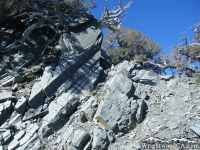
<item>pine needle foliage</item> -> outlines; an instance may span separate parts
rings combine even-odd
[[[136,62],[140,62],[144,61],[153,60],[160,52],[162,48],[160,45],[154,42],[148,38],[149,37],[145,35],[140,32],[133,29],[129,29],[128,27],[121,27],[121,28],[115,31],[108,30],[106,36],[105,34],[105,39],[103,43],[103,48],[107,50],[109,54],[112,58],[112,62],[115,64],[122,62],[124,60],[135,60]]]

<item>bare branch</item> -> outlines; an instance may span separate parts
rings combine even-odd
[[[30,5],[30,4],[26,2],[22,2],[21,4],[25,6],[27,8],[29,8],[37,12],[41,12],[45,15],[46,15],[48,14],[44,11],[40,9],[33,5]]]
[[[30,17],[28,18],[32,20],[34,17],[39,17],[44,21],[46,21],[53,24],[58,23],[57,21],[56,23],[56,20],[51,19],[49,16],[41,14],[42,13],[36,12],[32,12],[28,13],[27,12],[20,14],[12,18],[14,18],[19,17],[24,15],[28,15]]]
[[[59,32],[58,30],[58,26],[57,25],[56,29],[52,28],[53,29],[55,33],[52,39],[49,40],[44,49],[42,53],[40,54],[43,55],[44,55],[45,52],[50,43],[55,39]]]
[[[166,64],[167,65],[163,65],[156,63],[155,63],[151,61],[146,61],[141,63],[144,65],[147,65],[148,64],[159,67],[160,68],[163,70],[168,69],[166,68],[171,68],[175,69],[176,67],[177,66]]]
[[[191,43],[190,46],[196,46],[194,45],[200,46],[200,43]]]
[[[9,45],[5,48],[5,52],[8,52],[13,49],[21,47],[24,43],[25,41],[29,36],[33,30],[40,27],[41,24],[42,26],[43,22],[39,21],[33,24],[25,30],[23,34],[22,33],[22,38],[18,40],[17,40],[13,43]]]
[[[119,28],[124,19],[124,13],[130,6],[132,2],[133,1],[129,1],[124,7],[122,7],[121,0],[119,2],[119,4],[118,9],[114,10],[108,11],[108,9],[106,5],[107,0],[105,0],[104,7],[103,17],[100,19],[101,27],[104,28],[108,28],[112,30],[120,29]]]
[[[66,17],[61,13],[59,8],[60,0],[54,0],[55,6],[55,15],[58,19],[60,24],[64,23],[62,22],[66,20]]]

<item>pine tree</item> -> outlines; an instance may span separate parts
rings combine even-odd
[[[160,45],[156,43],[151,40],[145,35],[140,32],[136,31],[137,30],[130,29],[126,27],[122,27],[119,29],[114,31],[108,30],[107,34],[105,35],[105,39],[103,43],[103,48],[108,51],[110,55],[112,58],[113,63],[115,64],[119,63],[124,60],[134,60],[137,62],[141,62],[145,61],[152,60],[158,55],[161,50],[162,49]]]

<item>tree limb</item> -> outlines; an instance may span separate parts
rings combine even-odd
[[[119,4],[118,9],[114,10],[108,11],[106,4],[107,0],[105,0],[104,7],[103,17],[99,20],[102,28],[108,28],[112,30],[120,29],[119,28],[124,19],[123,13],[129,8],[132,2],[133,1],[129,1],[124,7],[122,7],[121,2],[121,0],[119,2]]]
[[[28,4],[30,3],[25,2],[21,2],[21,4],[25,6],[25,7],[35,11],[38,12],[40,12],[44,14],[45,15],[47,15],[47,13],[41,9],[38,8],[33,5]]]
[[[24,43],[25,41],[29,36],[33,30],[40,27],[41,24],[42,26],[43,22],[41,21],[39,21],[33,24],[25,30],[23,34],[22,35],[22,39],[17,40],[13,43],[7,46],[5,49],[4,53],[11,51],[13,49],[21,47]]]
[[[162,65],[157,63],[155,63],[151,61],[146,61],[142,62],[143,65],[147,65],[148,64],[159,67],[160,68],[163,70],[167,69],[168,68],[176,68],[176,66],[167,64],[166,65]]]

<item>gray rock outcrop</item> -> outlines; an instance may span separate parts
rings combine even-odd
[[[70,117],[77,109],[81,102],[80,97],[76,94],[83,95],[90,94],[94,89],[103,74],[103,70],[100,66],[99,63],[101,55],[102,32],[96,19],[94,19],[92,14],[84,11],[79,11],[69,16],[74,21],[68,24],[68,31],[65,32],[58,44],[62,45],[64,40],[64,47],[57,46],[53,49],[57,54],[57,51],[62,51],[62,55],[55,65],[54,56],[49,55],[42,63],[38,63],[38,56],[34,50],[36,49],[31,49],[27,52],[22,48],[11,56],[6,54],[5,54],[1,60],[0,73],[0,83],[2,90],[0,93],[0,123],[1,129],[0,136],[4,148],[13,149],[29,149],[32,147],[40,147],[41,143],[45,142],[45,138],[48,137],[63,127],[68,122]],[[83,147],[86,140],[90,139],[90,134],[86,133],[79,135],[83,130],[79,129],[80,132],[75,133],[71,147],[79,148]],[[97,108],[97,100],[88,103],[82,111],[84,114],[83,119],[86,115],[88,119],[92,120]],[[10,70],[8,72],[7,65],[10,65]],[[93,107],[89,107],[91,103],[93,103]],[[42,138],[44,141],[39,140]]]

